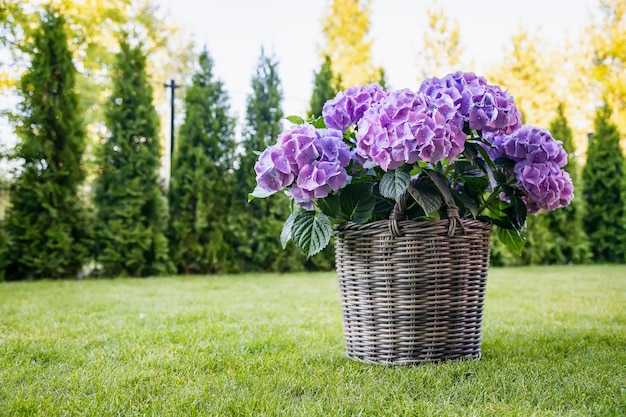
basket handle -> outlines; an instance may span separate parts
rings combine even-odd
[[[403,235],[398,222],[404,220],[406,216],[405,215],[408,196],[410,194],[409,189],[413,188],[413,184],[409,184],[409,186],[399,199],[394,205],[389,218],[389,232],[395,237],[400,237]],[[460,227],[462,234],[466,234],[465,228],[460,218],[459,209],[451,195],[447,196],[444,192],[444,202],[447,207],[447,217],[449,221],[448,227],[447,236],[452,237],[455,235],[457,227]]]

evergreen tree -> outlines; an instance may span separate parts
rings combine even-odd
[[[626,248],[625,211],[626,202],[624,198],[624,156],[620,147],[620,136],[616,126],[610,120],[612,109],[606,104],[597,110],[595,121],[595,132],[590,138],[587,153],[587,160],[583,172],[583,195],[586,206],[586,211],[583,223],[591,244],[594,262],[623,262]]]
[[[592,49],[592,62],[591,75],[596,85],[600,85],[600,91],[612,108],[612,122],[616,124],[619,132],[626,132],[626,73],[624,69],[626,65],[626,0],[599,0],[600,18],[591,20],[593,22],[586,34],[585,40]],[[622,138],[622,146],[626,146],[626,138]]]
[[[332,63],[329,55],[325,55],[323,63],[319,71],[314,74],[314,87],[311,99],[310,100],[310,109],[308,113],[308,118],[316,118],[321,116],[324,105],[326,101],[335,97],[338,91],[338,80],[333,73],[332,68]]]
[[[235,228],[237,243],[237,254],[241,270],[263,270],[282,271],[303,269],[304,260],[293,244],[286,251],[281,248],[280,235],[283,224],[289,214],[289,200],[283,193],[277,193],[273,198],[263,199],[255,199],[248,203],[248,195],[256,186],[254,166],[258,157],[257,153],[275,142],[283,128],[281,121],[284,116],[281,106],[283,95],[280,81],[277,70],[278,64],[274,57],[266,55],[262,49],[252,81],[252,94],[248,96],[246,122],[242,133],[243,141],[242,145],[243,149],[237,174],[236,200],[233,212],[236,216],[231,223]]]
[[[86,177],[81,162],[85,145],[85,129],[75,87],[76,70],[73,64],[65,28],[65,20],[53,8],[46,8],[40,17],[40,24],[34,34],[30,53],[32,58],[30,67],[20,80],[18,90],[22,99],[17,117],[16,132],[21,140],[12,156],[22,163],[11,187],[10,202],[5,221],[6,238],[4,258],[5,274],[8,280],[75,277],[86,263],[89,255],[88,223],[84,205],[81,201],[80,187]]]
[[[99,173],[94,182],[94,199],[97,213],[97,260],[102,267],[102,274],[106,276],[146,276],[162,274],[172,270],[168,255],[168,243],[164,233],[167,223],[167,215],[164,196],[159,184],[160,146],[158,134],[159,124],[152,97],[153,92],[146,71],[146,58],[139,41],[131,48],[129,37],[125,35],[120,40],[120,49],[112,73],[113,91],[106,105],[105,120],[109,134],[98,149]]]
[[[227,219],[230,207],[229,197],[234,186],[232,171],[235,145],[234,136],[235,119],[229,116],[228,96],[221,81],[214,79],[212,59],[206,49],[200,54],[198,70],[193,76],[191,87],[187,90],[184,101],[185,111],[185,121],[180,128],[169,191],[170,226],[169,231],[170,255],[180,273],[212,273],[232,270],[233,254],[228,240],[229,230]]]
[[[568,154],[568,163],[564,168],[571,176],[576,196],[569,206],[540,215],[545,217],[547,227],[549,231],[549,239],[542,244],[546,247],[546,256],[545,263],[555,264],[580,263],[588,262],[592,256],[583,226],[583,195],[580,184],[572,131],[568,125],[563,104],[561,102],[557,109],[557,115],[550,125],[550,132],[555,139],[562,141],[564,148]]]

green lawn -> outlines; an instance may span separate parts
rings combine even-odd
[[[626,416],[626,265],[492,269],[489,274],[483,330],[483,356],[482,360],[402,367],[360,364],[344,356],[339,300],[335,274],[256,275],[7,283],[0,284],[0,416],[116,416],[121,415],[180,416]]]

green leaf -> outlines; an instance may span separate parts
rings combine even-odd
[[[381,179],[379,187],[381,196],[395,200],[393,201],[398,201],[407,189],[410,183],[410,176],[407,172],[398,169],[387,171]]]
[[[276,192],[268,191],[258,186],[253,190],[253,192],[248,194],[248,202],[250,202],[255,198],[265,198],[270,196],[274,194]]]
[[[441,194],[445,202],[446,206],[450,208],[457,206],[452,195],[451,190],[446,177],[442,174],[441,174],[429,169],[423,170],[429,177],[437,188]]]
[[[312,126],[318,129],[326,128],[326,125],[324,119],[321,117],[317,117],[309,122]]]
[[[293,124],[300,125],[305,124],[306,122],[302,117],[294,115],[292,115],[285,118]]]
[[[478,153],[482,156],[482,161],[485,161],[492,169],[496,169],[496,166],[488,152],[484,147],[479,144],[472,144],[475,148]]]
[[[372,215],[376,202],[375,198],[372,193],[373,184],[369,182],[351,183],[342,190],[339,196],[340,206],[340,215],[346,220],[350,220],[356,223],[365,223],[369,221]]]
[[[509,248],[518,255],[521,255],[523,249],[525,245],[526,241],[518,229],[508,229],[500,227],[495,228],[497,238]]]
[[[426,216],[428,216],[433,212],[437,211],[441,207],[442,201],[441,195],[438,193],[436,188],[431,184],[424,183],[423,181],[419,181],[414,185],[409,185],[408,191],[411,196],[423,210]]]
[[[453,190],[453,194],[457,202],[460,203],[459,205],[463,207],[467,210],[471,212],[472,215],[475,219],[478,215],[478,210],[479,208],[475,200],[465,194],[457,192],[456,190]]]
[[[292,238],[292,232],[293,224],[298,212],[292,212],[286,220],[283,226],[280,237],[281,243],[282,248],[285,249],[287,244]]]
[[[340,217],[340,203],[338,194],[333,194],[318,200],[317,204],[321,211],[329,217],[332,218],[336,218]]]
[[[330,219],[323,213],[316,211],[298,211],[294,219],[291,231],[292,239],[296,245],[307,257],[311,257],[326,247],[330,241],[332,233],[332,227]]]

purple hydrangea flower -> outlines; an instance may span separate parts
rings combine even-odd
[[[510,134],[514,133],[522,126],[520,113],[514,103],[514,98],[498,86],[488,84],[485,78],[470,72],[455,72],[440,79],[435,77],[424,80],[418,91],[435,98],[446,96],[450,97],[463,118],[469,125],[469,129]]]
[[[567,171],[563,170],[554,162],[538,162],[534,163],[526,160],[516,164],[514,169],[517,179],[517,187],[526,192],[526,204],[527,208],[530,213],[535,213],[541,210],[546,210],[551,211],[561,207],[566,207],[572,202],[574,189],[572,181]]]
[[[328,196],[331,191],[341,189],[349,182],[350,178],[345,170],[351,159],[351,152],[343,141],[343,134],[340,130],[332,129],[317,129],[309,124],[295,125],[282,132],[278,137],[277,144],[273,147],[279,150],[284,157],[284,162],[281,158],[281,172],[285,171],[285,165],[293,177],[286,192],[289,196],[293,197],[296,203],[302,207],[311,208],[314,200]],[[259,182],[259,186],[265,188],[266,184]],[[276,188],[278,185],[272,184]]]
[[[340,130],[345,131],[351,126],[355,126],[366,110],[386,96],[387,94],[380,85],[374,83],[364,86],[357,86],[349,88],[344,92],[339,92],[336,97],[326,102],[323,107],[322,115],[327,127]]]
[[[281,148],[277,146],[270,146],[263,151],[254,167],[256,174],[256,180],[259,187],[267,191],[274,192],[278,191],[292,184],[295,178],[286,157]]]
[[[414,163],[419,160],[434,163],[446,158],[453,159],[463,150],[466,135],[462,130],[462,117],[455,109],[454,103],[450,97],[446,96],[435,98],[406,89],[391,92],[366,112],[358,123],[356,137],[357,141],[356,150],[361,157],[373,162],[386,171],[397,168],[405,163]]]
[[[563,147],[562,142],[554,139],[548,130],[528,125],[524,125],[518,132],[512,135],[497,134],[493,136],[489,134],[484,136],[491,142],[492,148],[486,148],[493,160],[503,156],[516,162],[527,161],[533,163],[553,162],[559,167],[564,167],[567,163],[567,153]]]

